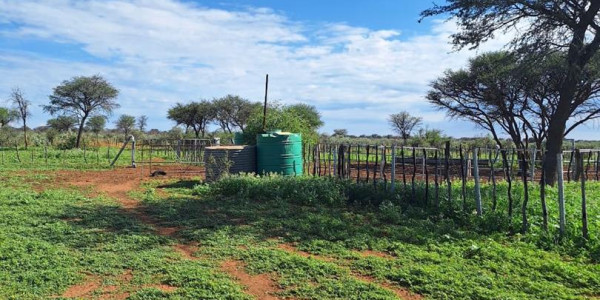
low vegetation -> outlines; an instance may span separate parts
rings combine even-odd
[[[439,208],[421,203],[407,203],[406,191],[399,185],[397,194],[390,195],[380,188],[327,178],[252,177],[248,176],[226,178],[212,185],[206,185],[197,180],[177,181],[148,181],[127,196],[141,202],[139,208],[132,210],[117,199],[85,189],[63,186],[47,187],[42,184],[53,179],[54,173],[24,172],[12,177],[2,176],[0,187],[0,270],[0,298],[9,299],[44,298],[53,296],[78,297],[72,287],[88,287],[85,299],[119,295],[137,299],[252,299],[252,289],[226,266],[235,266],[250,277],[265,276],[271,283],[269,292],[279,296],[300,299],[417,299],[582,299],[600,295],[600,266],[596,263],[600,222],[597,218],[590,223],[591,241],[578,239],[577,210],[577,186],[567,186],[569,234],[563,241],[556,240],[556,227],[544,234],[536,217],[539,204],[531,205],[532,224],[531,233],[524,235],[502,233],[512,225],[505,212],[505,201],[500,195],[497,213],[492,212],[488,205],[483,218],[462,213],[462,201],[442,199]],[[598,184],[590,183],[590,216],[598,216]],[[200,245],[187,256],[176,250],[177,245]],[[556,225],[556,208],[549,199],[551,223]],[[157,228],[174,228],[174,234],[161,233]],[[500,184],[498,196],[507,191]],[[555,191],[549,190],[550,200]],[[418,195],[424,195],[419,186]]]

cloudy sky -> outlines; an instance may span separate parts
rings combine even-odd
[[[392,133],[385,119],[390,113],[406,110],[423,118],[426,125],[457,137],[484,134],[471,124],[446,119],[443,113],[431,109],[424,99],[429,83],[448,68],[458,68],[478,52],[452,51],[448,37],[455,29],[454,24],[438,19],[428,19],[418,24],[419,12],[429,6],[432,1],[410,0],[373,0],[369,1],[315,0],[292,1],[272,0],[236,0],[208,1],[153,0],[41,1],[0,0],[0,99],[5,100],[13,87],[20,87],[34,104],[32,126],[43,125],[48,118],[38,105],[47,103],[53,87],[74,76],[100,74],[120,90],[121,108],[113,114],[113,121],[119,114],[148,115],[150,128],[168,129],[174,124],[166,119],[166,110],[175,103],[234,94],[259,102],[264,96],[264,75],[270,75],[270,99],[288,103],[304,102],[314,105],[321,111],[326,124],[320,131],[329,133],[336,128],[346,128],[351,134]],[[580,129],[572,135],[577,138],[600,138],[595,126]],[[498,49],[507,41],[508,37],[502,36],[477,51]]]

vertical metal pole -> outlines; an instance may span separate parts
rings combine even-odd
[[[132,143],[131,158],[131,166],[132,168],[136,168],[135,157],[135,153],[136,143],[135,138],[132,134],[131,139]]]
[[[475,183],[475,197],[476,203],[477,215],[480,216],[482,215],[482,206],[481,197],[480,182],[479,173],[478,158],[478,154],[479,150],[476,146],[473,151],[473,166],[474,170],[473,171]]]
[[[559,209],[560,231],[560,236],[563,237],[565,233],[566,223],[565,201],[564,196],[564,186],[563,171],[564,173],[563,166],[563,153],[558,153],[557,156],[557,176]]]
[[[396,157],[396,146],[395,144],[391,146],[391,171],[390,186],[390,190],[393,194],[395,191],[395,177]]]

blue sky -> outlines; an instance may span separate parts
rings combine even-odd
[[[53,87],[74,76],[100,74],[119,89],[121,108],[114,113],[113,120],[120,114],[148,115],[150,128],[168,129],[174,124],[166,119],[166,110],[176,103],[235,94],[257,101],[262,100],[264,74],[270,73],[270,99],[288,103],[304,102],[314,105],[321,111],[326,125],[320,131],[330,133],[337,128],[346,128],[351,134],[392,133],[386,121],[388,114],[404,110],[422,117],[426,126],[441,129],[452,137],[483,135],[473,124],[445,119],[444,113],[433,110],[423,99],[430,81],[441,75],[445,69],[463,67],[468,58],[484,51],[499,49],[510,39],[503,35],[475,51],[453,51],[448,38],[456,29],[453,23],[433,18],[418,24],[419,12],[431,5],[431,1],[385,0],[361,1],[323,0],[319,1],[249,0],[199,1],[159,0],[26,1],[0,0],[0,77],[0,99],[8,98],[11,88],[18,86],[35,105],[31,125],[43,125],[49,117],[42,112],[39,105],[47,103]],[[600,138],[594,126],[580,129],[572,135],[576,138]]]

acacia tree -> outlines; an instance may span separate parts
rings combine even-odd
[[[556,157],[562,150],[563,139],[572,110],[586,103],[576,99],[577,85],[584,77],[584,70],[600,48],[600,1],[594,0],[493,0],[483,1],[461,0],[447,0],[445,5],[437,5],[421,13],[422,18],[431,16],[444,15],[457,22],[460,31],[452,35],[452,43],[458,48],[476,48],[482,43],[492,38],[498,33],[504,33],[508,30],[524,24],[529,26],[514,31],[515,35],[511,45],[518,52],[543,57],[560,50],[567,52],[564,62],[565,75],[560,85],[555,111],[548,117],[547,152],[545,159],[546,183],[553,184],[556,179]]]
[[[214,118],[215,112],[214,107],[208,100],[202,100],[199,102],[193,102],[186,104],[178,103],[168,111],[168,118],[176,122],[177,125],[184,125],[188,128],[193,128],[196,138],[205,137],[207,126]]]
[[[0,128],[1,128],[12,122],[14,118],[14,114],[9,109],[2,107],[0,107]]]
[[[11,93],[10,100],[15,108],[14,111],[15,116],[21,119],[23,127],[24,137],[24,144],[26,150],[28,146],[27,135],[27,120],[31,115],[30,108],[31,102],[25,98],[22,92],[19,88],[14,88]]]
[[[78,122],[76,118],[71,116],[58,116],[57,118],[49,119],[47,123],[49,127],[54,129],[59,132],[66,132],[71,130],[76,127],[77,122]]]
[[[92,132],[96,135],[96,142],[98,142],[99,133],[103,131],[105,127],[106,123],[106,116],[97,115],[89,118],[87,123],[86,126],[87,130],[91,131]]]
[[[393,130],[399,134],[406,144],[406,141],[410,136],[415,127],[419,126],[422,122],[422,118],[418,117],[412,116],[406,111],[402,111],[395,114],[391,114],[388,119],[388,123],[389,122]]]
[[[245,131],[248,121],[253,110],[260,105],[260,103],[256,103],[234,95],[227,95],[227,96],[213,100],[214,112],[214,119],[219,125],[223,131],[231,133],[236,127],[243,132]]]
[[[81,138],[86,121],[91,114],[110,114],[114,109],[120,106],[115,100],[119,92],[107,81],[99,75],[95,75],[90,77],[80,76],[61,82],[63,83],[53,89],[53,94],[49,96],[50,104],[43,106],[43,109],[53,115],[57,113],[63,113],[76,115],[79,121],[76,143],[75,147],[79,148]]]
[[[145,115],[140,115],[142,116],[138,117],[137,122],[138,127],[141,132],[144,132],[146,128],[148,119],[149,118]]]
[[[317,110],[315,106],[303,103],[298,103],[300,104],[295,104],[284,107],[285,110],[295,115],[299,116],[306,121],[311,130],[316,130],[321,127],[324,123],[321,119],[321,113]]]
[[[119,117],[119,119],[115,122],[116,126],[116,129],[124,133],[125,138],[127,138],[128,134],[134,129],[136,122],[136,120],[134,116],[124,114]]]
[[[528,148],[528,143],[531,138],[539,149],[547,137],[550,118],[557,108],[560,85],[565,75],[563,67],[563,55],[556,53],[533,63],[506,52],[495,52],[484,54],[470,60],[467,68],[456,71],[446,71],[444,76],[431,83],[432,88],[426,98],[436,107],[447,112],[450,117],[465,119],[474,123],[490,133],[498,145],[503,146],[498,134],[503,132],[510,136],[514,144],[520,148]],[[597,97],[600,92],[600,60],[596,57],[593,63],[587,66],[585,72],[585,79],[578,83],[576,98],[584,104],[577,107],[571,112],[571,117],[576,121],[569,124],[565,135],[587,121],[600,117],[600,102]]]
[[[333,132],[333,136],[335,136],[344,137],[348,135],[348,133],[347,129],[334,129]]]

